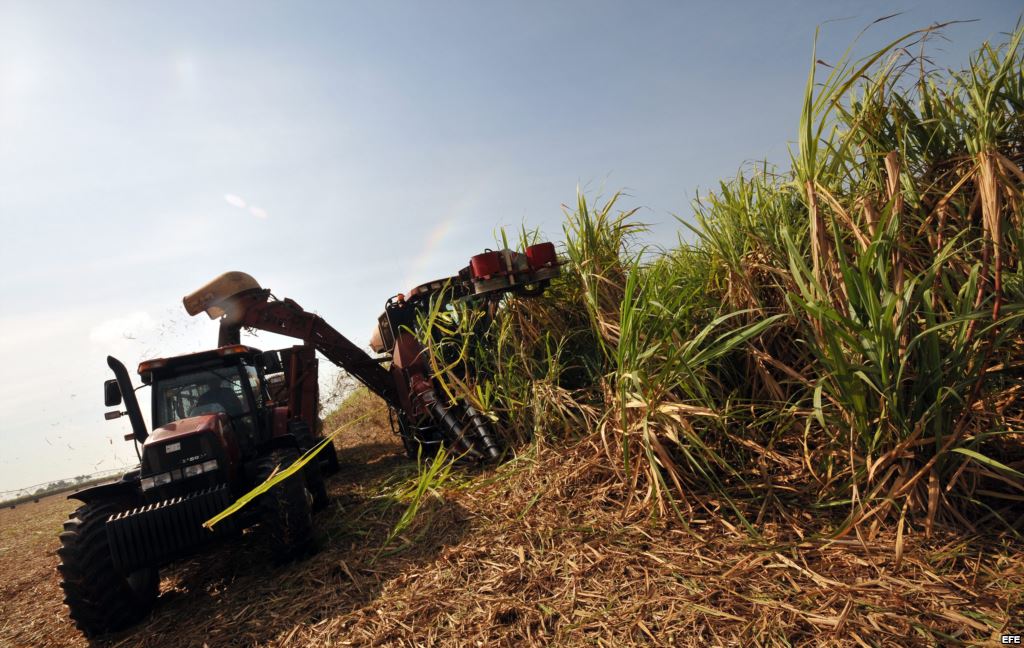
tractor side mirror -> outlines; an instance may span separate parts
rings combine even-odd
[[[262,354],[262,361],[264,366],[264,370],[266,374],[283,372],[283,367],[279,351],[273,350],[271,351],[267,351]]]
[[[116,379],[111,379],[104,382],[104,401],[106,406],[111,407],[120,405],[122,401],[122,395]]]

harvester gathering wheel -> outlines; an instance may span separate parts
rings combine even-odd
[[[434,442],[422,442],[417,438],[411,435],[407,436],[402,435],[402,441],[407,457],[412,460],[430,461],[436,456],[442,445],[440,441]]]
[[[95,501],[79,507],[64,524],[64,531],[60,534],[61,548],[57,551],[61,561],[58,566],[65,603],[75,624],[88,638],[125,628],[145,616],[153,608],[159,592],[158,570],[154,567],[143,568],[126,575],[117,571],[113,563],[106,532],[106,521],[111,515],[129,508],[132,504],[121,501]]]
[[[311,514],[312,496],[306,487],[305,477],[301,471],[276,485],[258,498],[259,517],[262,533],[274,554],[274,560],[283,562],[310,554],[313,548],[312,521]],[[272,451],[257,462],[257,481],[262,482],[269,478],[279,466],[281,471],[296,461],[300,455],[297,449],[287,448]]]
[[[442,440],[439,433],[430,428],[416,430],[404,420],[402,414],[398,413],[396,417],[398,421],[398,432],[408,458],[414,461],[418,460],[429,461],[435,457],[442,445]],[[423,438],[425,434],[429,438]]]

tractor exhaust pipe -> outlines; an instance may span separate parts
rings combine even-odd
[[[134,439],[142,445],[148,437],[148,433],[128,371],[122,362],[112,356],[108,356],[107,361],[108,365],[115,375],[133,432]]]

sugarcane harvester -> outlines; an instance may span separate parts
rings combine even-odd
[[[450,398],[433,375],[427,351],[416,336],[418,318],[427,308],[459,299],[488,309],[492,314],[498,302],[508,293],[530,296],[540,295],[560,270],[553,244],[546,242],[528,246],[523,254],[512,250],[486,251],[475,256],[457,275],[429,282],[388,299],[369,343],[378,357],[374,358],[327,323],[323,318],[302,308],[294,299],[277,299],[250,276],[240,272],[227,272],[183,299],[190,316],[205,312],[213,319],[219,319],[218,347],[239,345],[241,329],[262,330],[300,339],[306,350],[316,350],[386,402],[409,457],[432,456],[441,445],[454,457],[489,463],[501,459],[503,448],[489,418],[467,403]],[[298,359],[303,354],[296,352],[291,357]]]

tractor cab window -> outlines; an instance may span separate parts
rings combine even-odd
[[[223,413],[234,419],[248,414],[249,406],[246,396],[246,389],[241,375],[236,367],[223,368],[200,371],[160,380],[156,383],[154,392],[155,404],[155,413],[154,427],[159,427],[173,421],[204,414]]]

